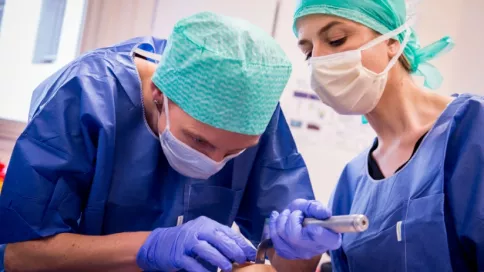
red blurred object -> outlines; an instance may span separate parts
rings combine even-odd
[[[1,191],[3,186],[3,182],[5,177],[5,173],[6,169],[5,168],[5,164],[4,164],[0,162],[0,193]]]
[[[0,162],[0,180],[3,180],[5,177],[5,171],[6,171],[5,167],[6,167],[4,163]]]

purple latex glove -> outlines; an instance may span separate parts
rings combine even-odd
[[[140,268],[146,271],[175,271],[183,269],[195,272],[209,272],[194,258],[197,257],[203,259],[225,271],[232,271],[232,262],[243,263],[255,260],[255,249],[240,235],[230,228],[206,217],[199,217],[180,226],[169,228],[159,228],[154,230],[149,236],[137,254],[137,263]]]
[[[310,225],[306,227],[302,226],[303,218],[308,217],[323,220],[331,217],[331,211],[318,201],[312,200],[296,199],[280,214],[275,211],[271,214],[269,226],[270,230],[270,234],[276,253],[281,257],[288,260],[299,259],[310,259],[329,250],[335,250],[341,246],[341,235],[333,232],[320,226],[314,225]]]

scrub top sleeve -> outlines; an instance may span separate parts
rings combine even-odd
[[[109,80],[90,77],[75,77],[65,81],[63,85],[53,90],[44,90],[52,96],[49,101],[41,105],[39,110],[34,116],[16,142],[8,168],[2,193],[0,199],[0,244],[18,242],[42,238],[61,233],[77,231],[79,218],[83,208],[86,204],[93,173],[97,146],[103,137],[100,126],[102,122],[95,116],[107,115],[103,111],[107,108],[93,90],[99,90],[109,95]]]
[[[249,239],[254,245],[258,245],[262,236],[265,219],[269,218],[272,211],[281,211],[289,205],[293,199],[301,198],[313,200],[314,195],[305,162],[302,157],[298,152],[293,138],[288,125],[281,109],[278,106],[262,138],[261,139],[258,150],[244,195],[235,221],[238,225],[243,235]]]
[[[484,163],[484,142],[481,137],[484,133],[484,104],[483,99],[471,98],[466,105],[462,106],[454,117],[454,129],[449,139],[445,163],[445,191],[446,199],[445,203],[446,213],[446,219],[447,231],[454,234],[448,235],[450,248],[455,250],[454,254],[459,254],[462,258],[452,258],[453,262],[465,260],[466,264],[460,263],[452,263],[456,267],[468,266],[469,271],[484,271]]]

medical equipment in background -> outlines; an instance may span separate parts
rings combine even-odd
[[[318,225],[328,229],[336,233],[363,232],[367,230],[369,226],[369,222],[368,218],[364,215],[358,214],[351,215],[333,216],[325,220],[320,220],[313,218],[305,218],[303,222],[303,227],[310,225]],[[273,247],[272,241],[269,237],[268,232],[268,224],[266,220],[262,237],[262,242],[258,246],[257,250],[255,264],[261,264],[265,263],[267,250]]]
[[[1,161],[0,164],[0,193],[1,193],[3,185],[3,184],[5,177],[5,172],[6,168],[5,163],[4,165]]]

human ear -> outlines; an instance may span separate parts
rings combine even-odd
[[[394,57],[398,52],[400,48],[400,42],[396,40],[392,39],[390,40],[389,40],[387,44],[388,46],[388,56],[390,59]]]
[[[163,94],[160,89],[153,84],[155,83],[151,83],[151,88],[153,101],[158,105],[163,105]]]

